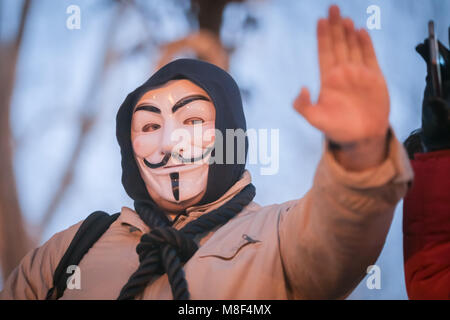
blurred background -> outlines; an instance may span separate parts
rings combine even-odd
[[[100,210],[115,214],[123,206],[134,207],[121,186],[120,154],[115,135],[115,115],[126,95],[140,85],[162,65],[178,57],[195,57],[212,62],[228,70],[238,83],[242,92],[248,128],[279,129],[279,169],[277,175],[261,176],[259,165],[248,165],[257,191],[255,201],[264,206],[302,197],[310,187],[322,150],[322,135],[293,110],[292,103],[302,85],[307,85],[316,97],[320,86],[315,31],[317,20],[327,14],[328,7],[335,2],[340,6],[342,14],[351,17],[359,27],[366,27],[373,14],[367,9],[374,4],[380,9],[378,28],[369,30],[375,45],[379,61],[389,86],[391,99],[391,124],[401,142],[420,125],[422,95],[425,85],[426,65],[415,51],[415,46],[427,36],[427,21],[434,18],[438,37],[448,46],[447,28],[450,24],[450,1],[390,0],[169,0],[95,0],[26,1],[0,0],[0,289],[5,278],[29,250],[43,243],[56,233],[83,219],[93,211]],[[381,290],[368,290],[365,278],[348,299],[407,299],[403,270],[402,235],[402,203],[398,207],[383,251],[376,264],[381,268]]]

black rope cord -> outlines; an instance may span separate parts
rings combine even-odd
[[[239,213],[255,196],[255,187],[250,183],[230,200],[220,207],[190,222],[180,230],[171,227],[172,223],[159,209],[146,203],[136,202],[135,207],[138,213],[152,230],[142,236],[140,242],[136,248],[140,264],[138,268],[131,276],[120,292],[118,299],[123,300],[133,299],[143,291],[153,277],[167,273],[174,300],[188,300],[190,296],[183,269],[183,265],[194,255],[198,248],[194,238],[224,224]]]

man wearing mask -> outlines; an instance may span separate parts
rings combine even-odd
[[[69,244],[84,226],[80,223],[56,235],[41,247],[28,254],[6,282],[1,298],[36,299],[54,298],[69,299],[334,299],[347,297],[365,275],[368,266],[374,264],[383,247],[396,204],[403,197],[412,178],[412,171],[405,151],[390,128],[388,118],[390,106],[388,91],[369,36],[365,30],[356,30],[351,20],[342,18],[337,7],[331,6],[328,18],[319,20],[317,31],[322,86],[317,104],[311,103],[307,88],[303,88],[294,104],[294,108],[325,135],[324,154],[318,166],[312,188],[304,197],[284,203],[261,207],[252,200],[256,192],[240,155],[247,152],[247,142],[234,144],[234,152],[218,144],[227,129],[246,131],[246,126],[239,89],[231,77],[223,70],[204,62],[186,59],[177,60],[163,67],[145,83],[127,96],[117,115],[117,137],[121,150],[124,188],[134,201],[134,210],[125,207],[78,263],[81,276],[81,288],[69,290],[55,282],[55,271],[72,248]],[[174,134],[183,133],[193,134],[197,127],[203,129],[201,139],[174,139]],[[208,161],[220,155],[232,162]],[[94,234],[86,227],[86,238]]]

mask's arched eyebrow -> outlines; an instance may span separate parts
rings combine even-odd
[[[191,95],[181,99],[177,102],[175,104],[172,108],[172,113],[174,113],[180,108],[191,102],[195,101],[196,100],[202,100],[211,102],[211,100],[205,96],[201,95]]]
[[[158,108],[154,106],[148,105],[141,105],[137,107],[136,108],[134,111],[135,112],[142,110],[143,110],[156,113],[161,114],[161,110]]]

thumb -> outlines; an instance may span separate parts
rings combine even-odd
[[[294,102],[294,109],[299,113],[306,118],[306,113],[308,113],[307,109],[312,105],[309,91],[306,87],[302,87],[300,93],[297,97]]]
[[[294,109],[300,114],[312,125],[316,127],[320,124],[320,112],[319,108],[311,103],[310,92],[306,87],[302,87],[301,91],[299,95],[294,102]]]
[[[429,56],[429,40],[427,39],[425,39],[423,43],[421,43],[415,47],[416,50],[421,56],[425,61],[426,62],[428,62]]]

